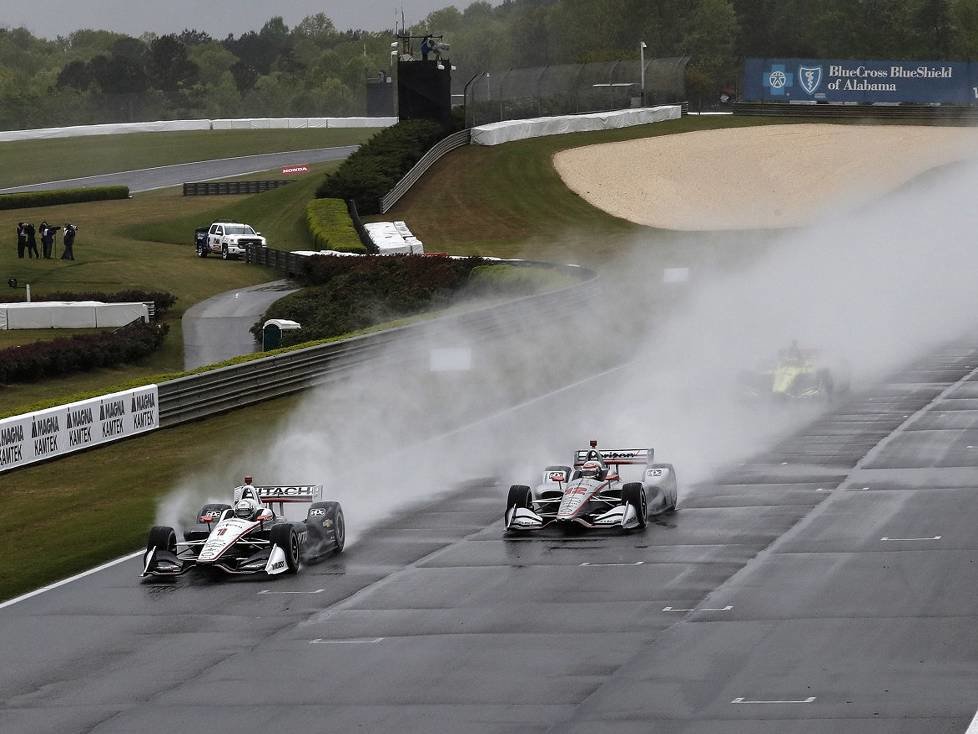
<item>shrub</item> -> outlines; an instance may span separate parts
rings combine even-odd
[[[344,201],[337,199],[314,199],[306,205],[306,223],[313,240],[319,248],[343,252],[366,253],[367,249],[360,240]]]
[[[110,293],[94,291],[72,292],[55,291],[43,294],[32,294],[32,301],[98,301],[106,303],[155,302],[156,318],[160,318],[175,304],[177,298],[173,293],[162,291],[147,291],[131,289]],[[0,303],[7,303],[20,302],[24,299],[17,295],[0,293]]]
[[[0,383],[30,382],[42,378],[100,367],[132,362],[151,353],[161,345],[168,329],[165,324],[149,324],[139,321],[112,331],[66,337],[0,349]]]
[[[379,214],[379,200],[390,191],[400,178],[437,142],[452,131],[437,122],[428,120],[407,120],[380,131],[344,161],[337,171],[328,175],[316,194],[318,198],[355,199],[360,214]]]
[[[104,200],[129,198],[129,190],[127,186],[102,186],[76,189],[35,191],[0,195],[0,210],[15,209]]]
[[[300,279],[307,287],[276,302],[252,329],[257,338],[266,319],[283,318],[295,320],[302,324],[301,331],[288,333],[289,343],[331,337],[430,309],[449,305],[457,292],[466,284],[470,270],[486,262],[479,258],[458,259],[404,255],[355,257],[325,256],[307,258]]]

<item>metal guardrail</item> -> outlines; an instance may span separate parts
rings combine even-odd
[[[385,215],[433,165],[446,154],[456,149],[471,144],[471,130],[466,129],[450,135],[438,142],[422,156],[419,160],[380,201],[380,212]]]
[[[811,117],[840,118],[905,119],[910,120],[931,120],[949,123],[974,124],[978,119],[978,108],[943,105],[939,106],[910,104],[888,105],[811,104],[771,103],[761,102],[757,103],[744,102],[733,104],[734,115],[752,116]]]
[[[585,279],[565,288],[455,315],[449,315],[374,333],[260,359],[158,384],[160,427],[167,427],[279,397],[345,377],[355,370],[362,370],[368,362],[375,365],[402,360],[412,351],[427,349],[423,336],[446,326],[461,328],[474,339],[482,340],[509,333],[525,320],[528,307],[544,318],[571,317],[597,284],[597,275],[588,270],[568,267]],[[395,351],[386,349],[395,343],[401,348]]]
[[[270,190],[276,189],[293,182],[287,179],[279,179],[277,180],[220,181],[188,182],[183,182],[183,196],[229,195],[261,193]]]

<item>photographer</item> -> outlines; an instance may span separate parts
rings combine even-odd
[[[64,251],[61,260],[74,260],[73,251],[73,244],[77,233],[78,227],[70,223],[65,223],[64,228],[63,242],[64,246]]]
[[[27,238],[27,250],[28,258],[35,258],[40,259],[40,254],[38,250],[36,238],[36,229],[32,222],[27,222],[25,225],[25,231]]]
[[[43,254],[44,259],[51,259],[56,233],[61,228],[48,225],[47,221],[42,221],[40,228],[40,232]]]
[[[24,223],[20,221],[17,225],[17,252],[18,258],[23,259],[27,243],[27,236]]]

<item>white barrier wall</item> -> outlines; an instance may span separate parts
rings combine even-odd
[[[41,139],[81,137],[85,136],[135,133],[222,129],[291,129],[314,128],[383,128],[396,124],[398,117],[363,117],[331,118],[260,118],[184,120],[129,123],[117,123],[11,131],[0,131],[0,142],[6,142]]]
[[[0,472],[153,430],[159,427],[158,390],[156,384],[0,420]]]
[[[681,118],[681,106],[677,105],[649,108],[639,108],[597,113],[503,121],[473,128],[471,140],[472,144],[485,145],[496,145],[529,138],[569,133],[621,128]]]
[[[0,330],[56,328],[93,328],[120,327],[140,318],[149,322],[148,306],[144,303],[105,303],[93,301],[61,302],[49,301],[21,302],[0,304]]]
[[[131,123],[120,123],[44,128],[14,131],[0,131],[0,142],[4,142],[41,139],[64,138],[103,135],[113,135],[133,133],[205,130],[211,129],[211,121],[206,119],[200,120],[183,120]]]

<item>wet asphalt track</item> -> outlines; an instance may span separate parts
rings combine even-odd
[[[975,712],[978,683],[978,502],[978,341],[976,337],[933,353],[820,418],[805,430],[719,479],[683,489],[680,510],[639,534],[504,541],[500,519],[506,488],[482,481],[457,489],[443,502],[388,519],[340,556],[278,581],[208,582],[186,576],[174,584],[139,584],[136,559],[0,610],[0,717],[3,733],[172,731],[461,732],[653,732],[703,734],[936,734],[965,732]]]
[[[33,184],[0,189],[0,194],[53,189],[63,189],[115,185],[126,185],[134,193],[181,185],[185,182],[214,180],[274,169],[286,165],[310,164],[345,159],[360,146],[353,145],[335,147],[252,155],[177,164]]]
[[[258,285],[218,294],[189,308],[182,317],[182,330],[184,345],[184,368],[188,370],[255,351],[257,345],[249,329],[272,303],[297,289],[283,279]],[[236,267],[241,263],[221,261],[219,267]]]

